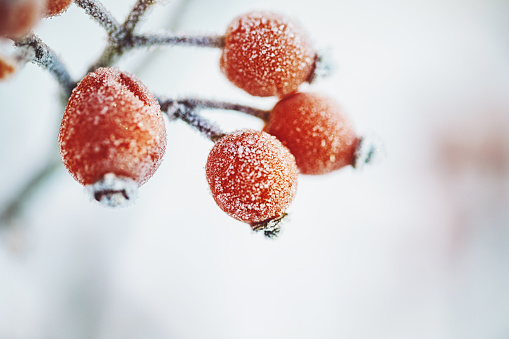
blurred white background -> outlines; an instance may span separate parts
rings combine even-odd
[[[258,8],[286,13],[300,21],[319,48],[330,47],[339,67],[332,76],[302,90],[320,91],[336,98],[348,112],[360,132],[373,132],[382,138],[388,155],[385,161],[359,173],[349,168],[321,177],[300,176],[297,196],[289,211],[291,216],[278,240],[268,240],[221,212],[210,196],[204,174],[205,161],[212,144],[183,123],[169,122],[167,155],[156,175],[142,188],[136,205],[112,211],[89,201],[82,187],[61,167],[25,205],[25,213],[0,232],[0,339],[261,338],[412,338],[509,339],[509,3],[505,0],[362,0],[358,1],[248,0],[176,0],[155,8],[139,29],[148,31],[176,25],[183,31],[221,34],[234,16]],[[34,173],[55,153],[61,108],[55,79],[34,65],[27,65],[9,82],[0,84],[0,207],[4,207]],[[194,95],[270,108],[275,100],[250,97],[229,83],[218,70],[219,50],[175,47],[138,51],[120,61],[121,68],[135,73],[153,92],[172,97]],[[105,45],[105,33],[74,4],[63,16],[43,21],[34,31],[61,56],[75,78],[81,77]],[[261,128],[260,121],[234,113],[210,111],[204,114],[229,131],[246,127]],[[120,21],[134,1],[103,0]]]

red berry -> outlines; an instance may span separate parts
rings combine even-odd
[[[324,174],[338,169],[345,166],[354,164],[356,149],[359,141],[350,122],[347,118],[338,104],[331,99],[317,94],[307,93],[297,93],[279,101],[271,111],[268,121],[263,130],[277,137],[284,145],[288,147],[295,157],[300,173],[305,174]]]
[[[16,39],[28,34],[32,28],[39,20],[44,9],[45,0],[0,0],[0,36],[4,36],[9,38]]]
[[[54,16],[62,13],[69,7],[73,0],[48,0],[47,3],[45,12],[45,16],[48,17]]]
[[[236,219],[254,225],[282,217],[293,199],[296,190],[297,180],[297,170],[293,155],[274,137],[266,133],[252,130],[243,130],[228,135],[218,140],[209,155],[206,166],[206,175],[213,197],[220,208],[229,215]]]
[[[103,181],[111,181],[111,176],[105,179],[105,175],[112,174],[120,178],[127,178],[133,181],[139,186],[148,180],[154,173],[162,161],[166,145],[166,132],[163,118],[159,105],[154,97],[141,82],[132,75],[114,68],[100,68],[89,74],[74,89],[67,105],[60,129],[59,138],[60,151],[64,164],[75,179],[83,185],[90,185],[102,181],[101,188],[104,194],[125,192],[117,188],[109,188]]]
[[[220,63],[221,69],[228,79],[236,85],[251,94],[257,96],[284,96],[297,90],[298,86],[309,79],[313,72],[316,54],[310,44],[306,35],[299,25],[282,15],[264,12],[252,12],[238,17],[228,26],[225,37],[225,44]]]

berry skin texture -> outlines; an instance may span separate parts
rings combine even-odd
[[[254,96],[277,96],[282,97],[296,91],[299,85],[311,78],[315,67],[316,53],[311,46],[305,33],[295,22],[279,14],[264,12],[252,12],[235,18],[228,27],[225,36],[225,44],[220,61],[221,70],[232,83]]]
[[[72,0],[48,0],[47,2],[46,9],[44,15],[46,17],[50,17],[58,15],[66,11],[72,2]]]
[[[300,173],[305,174],[325,174],[348,165],[353,165],[355,160],[355,153],[359,141],[351,124],[338,104],[330,98],[312,93],[297,93],[279,101],[272,110],[263,131],[277,137],[284,145],[288,147],[295,157]]]
[[[230,216],[253,226],[257,224],[282,217],[293,199],[296,191],[297,181],[297,170],[293,155],[274,137],[264,132],[249,130],[241,130],[228,135],[218,140],[209,154],[206,165],[206,175],[213,197],[220,208]]]
[[[14,39],[20,38],[29,33],[33,26],[37,24],[41,17],[41,15],[44,10],[45,0],[0,0],[0,36],[2,36]]]
[[[154,173],[161,163],[166,148],[166,131],[163,117],[158,102],[142,83],[132,75],[115,68],[99,68],[82,79],[72,93],[64,113],[58,138],[63,163],[74,178],[83,185],[91,185],[102,181],[107,174],[113,174],[118,177],[132,180],[139,186],[146,182]],[[103,194],[112,191],[103,185]],[[110,175],[105,182],[112,182]]]

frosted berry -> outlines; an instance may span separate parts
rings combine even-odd
[[[75,179],[83,185],[95,185],[92,193],[95,198],[107,204],[117,205],[129,199],[133,181],[138,187],[146,182],[154,173],[162,161],[166,145],[166,132],[163,118],[159,105],[154,97],[141,82],[132,75],[115,68],[100,68],[85,77],[73,91],[66,108],[59,134],[59,145],[63,163]],[[112,175],[120,179],[113,180]],[[120,180],[126,185],[119,184]]]
[[[264,131],[277,137],[284,145],[288,147],[295,157],[300,173],[305,174],[324,174],[338,169],[345,166],[354,164],[357,147],[359,140],[350,122],[338,104],[330,98],[312,93],[297,93],[279,101],[272,110],[265,126]]]
[[[72,0],[47,0],[46,9],[44,15],[47,17],[58,15],[64,12],[69,7],[72,2]]]
[[[4,36],[9,38],[16,39],[28,34],[32,28],[39,20],[43,11],[44,11],[45,0],[0,0],[0,36]]]
[[[225,44],[220,61],[221,70],[229,80],[252,95],[259,96],[284,96],[296,91],[298,86],[312,77],[316,55],[305,34],[299,25],[288,18],[278,14],[265,12],[253,12],[240,16],[233,20],[228,27],[225,36]]]
[[[264,132],[249,130],[243,130],[225,136],[217,141],[210,153],[206,165],[206,175],[213,197],[220,208],[234,218],[249,224],[255,229],[261,224],[267,224],[284,216],[286,210],[294,198],[297,184],[297,169],[293,155],[274,137]]]

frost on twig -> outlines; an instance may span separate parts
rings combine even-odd
[[[122,26],[122,28],[126,35],[130,35],[135,30],[136,26],[147,11],[150,7],[156,3],[156,0],[137,0],[136,4],[135,4]]]
[[[220,48],[224,47],[224,36],[220,35],[198,35],[186,34],[170,33],[141,35],[133,36],[130,42],[130,48],[137,48],[166,45],[184,45],[216,48]]]
[[[239,104],[231,103],[227,102],[202,99],[190,98],[188,99],[182,99],[178,101],[192,107],[201,108],[214,109],[231,110],[241,112],[261,119],[265,121],[267,120],[270,113],[270,111],[263,110],[256,108]]]
[[[109,36],[109,41],[98,60],[89,68],[89,72],[93,71],[98,68],[110,66],[121,56],[130,49],[165,45],[185,45],[220,48],[224,47],[224,37],[215,35],[197,35],[166,33],[159,34],[137,35],[133,35],[136,27],[140,20],[146,12],[157,1],[153,0],[138,0],[122,25],[119,25],[106,8],[98,0],[77,0],[78,5],[82,8],[105,28]]]
[[[189,7],[193,0],[181,0],[174,3],[172,3],[174,9],[171,13],[163,28],[165,31],[174,32],[180,29],[183,19]],[[140,61],[138,65],[133,73],[139,74],[150,65],[154,61],[161,50],[155,50],[146,54]]]
[[[179,103],[173,100],[159,100],[161,108],[161,110],[167,112],[169,118],[179,119],[185,122],[196,129],[202,134],[209,138],[210,140],[214,142],[226,135],[221,129],[202,117],[196,114],[195,109],[184,104]]]
[[[68,96],[70,95],[76,83],[71,78],[66,68],[56,55],[40,38],[33,34],[30,34],[19,40],[15,41],[15,46],[25,49],[25,59],[34,63],[46,69],[56,78],[64,92]]]
[[[201,109],[214,109],[231,110],[240,112],[254,116],[263,120],[267,120],[270,113],[271,112],[248,106],[226,102],[203,99],[191,98],[187,98],[183,99],[158,99],[161,107],[161,110],[167,113],[170,119],[180,119],[199,130],[213,141],[216,141],[220,138],[225,135],[220,129],[212,124],[202,117],[196,114],[196,110]]]
[[[120,31],[120,26],[116,20],[113,16],[100,1],[94,0],[73,0],[76,4],[85,10],[85,12],[93,18],[105,29],[109,36],[113,36]]]

